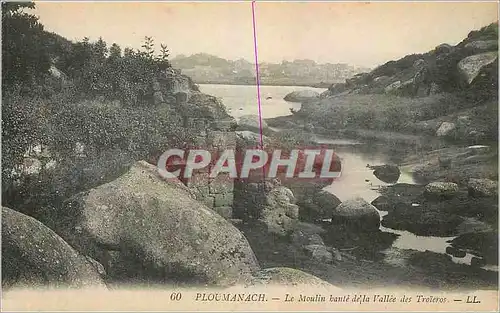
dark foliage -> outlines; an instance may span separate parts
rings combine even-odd
[[[110,47],[102,38],[93,43],[86,38],[79,42],[71,42],[56,34],[46,32],[37,17],[23,10],[35,8],[33,3],[2,3],[2,22],[3,30],[2,53],[3,87],[2,102],[2,193],[3,205],[19,208],[31,215],[42,206],[53,206],[66,197],[115,178],[132,162],[147,159],[169,147],[182,145],[190,140],[190,132],[182,128],[182,118],[166,106],[153,105],[153,86],[161,76],[167,86],[169,76],[164,73],[171,71],[168,48],[162,44],[159,55],[155,55],[154,40],[146,36],[142,50],[123,49],[114,42]],[[38,163],[38,170],[30,173],[27,169],[32,162]],[[34,147],[43,147],[42,152],[34,152]],[[84,147],[84,152],[78,151],[78,147]]]

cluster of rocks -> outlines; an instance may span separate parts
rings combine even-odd
[[[298,222],[299,213],[299,209],[295,202],[296,201],[292,191],[288,188],[281,185],[281,182],[277,179],[262,179],[262,181],[250,181],[243,179],[236,181],[235,196],[237,200],[234,205],[234,217],[246,221],[260,221],[266,226],[268,232],[284,236],[293,226],[294,222]]]
[[[69,198],[60,208],[46,208],[38,220],[7,208],[2,208],[2,285],[6,288],[25,286],[66,286],[78,288],[89,286],[98,286],[105,288],[108,283],[134,282],[196,284],[219,286],[276,282],[291,283],[296,279],[303,283],[326,283],[315,277],[296,270],[283,268],[262,270],[245,236],[231,223],[197,200],[187,187],[179,181],[161,178],[154,165],[141,161],[132,166],[127,173],[113,181]],[[298,209],[292,205],[293,195],[285,188],[277,186],[270,191],[267,206],[277,206],[289,211],[290,219],[297,219]],[[274,226],[281,224],[278,216],[267,207],[263,211],[263,220]]]
[[[414,123],[412,127],[417,131],[427,135],[434,136],[444,139],[453,140],[461,139],[472,144],[477,144],[486,140],[497,139],[491,136],[496,133],[492,127],[493,123],[488,120],[496,119],[497,103],[494,101],[469,109],[464,110],[448,115],[429,120],[421,121]]]
[[[300,199],[296,199],[292,190],[286,187],[278,180],[264,179],[260,182],[237,182],[235,190],[235,217],[245,224],[246,232],[256,243],[282,241],[290,243],[297,253],[321,264],[330,264],[341,261],[343,257],[338,247],[349,249],[354,247],[358,249],[355,254],[370,256],[389,246],[395,238],[393,234],[381,233],[380,228],[380,215],[375,207],[361,198],[355,198],[341,202],[335,195],[320,189],[304,194]],[[352,254],[344,254],[347,259],[353,258]],[[260,253],[270,253],[266,250]]]
[[[382,225],[389,228],[409,231],[417,235],[430,236],[459,236],[453,240],[446,252],[457,257],[464,257],[466,251],[482,258],[477,258],[474,262],[478,264],[482,263],[497,264],[498,258],[493,256],[498,254],[498,244],[493,244],[491,238],[498,237],[497,225],[498,221],[498,182],[487,179],[471,178],[467,185],[459,185],[453,182],[441,181],[433,182],[425,185],[396,184],[382,188],[382,195],[371,203],[379,210],[387,212],[382,221]]]
[[[496,165],[497,151],[490,146],[484,145],[475,145],[464,147],[453,147],[445,148],[429,152],[424,158],[416,160],[416,164],[411,161],[408,162],[415,165],[412,166],[413,177],[420,183],[429,183],[435,181],[449,180],[463,185],[467,185],[470,179],[478,177],[496,180],[498,175],[498,170]]]

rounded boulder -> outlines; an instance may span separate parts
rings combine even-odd
[[[334,210],[332,218],[332,224],[343,225],[357,230],[362,232],[369,231],[377,231],[380,226],[380,217],[379,213],[375,207],[360,197],[347,200],[343,202]]]

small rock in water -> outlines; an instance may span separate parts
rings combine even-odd
[[[476,267],[481,267],[486,265],[486,263],[484,259],[476,257],[473,257],[471,260],[471,266]]]
[[[386,183],[396,183],[398,180],[401,174],[399,169],[397,166],[393,165],[385,164],[387,165],[373,166],[367,166],[371,169],[375,171],[373,173],[375,177],[376,177],[380,180]]]
[[[456,248],[449,246],[447,247],[446,248],[446,254],[453,255],[454,255],[457,250]]]
[[[458,258],[462,258],[466,256],[466,252],[462,250],[458,250],[458,248],[455,252],[455,253],[452,254],[453,256]]]

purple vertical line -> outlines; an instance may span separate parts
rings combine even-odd
[[[259,120],[260,140],[260,144],[262,150],[263,148],[263,138],[262,115],[261,106],[260,85],[260,81],[258,61],[257,40],[256,32],[255,11],[255,1],[256,0],[252,1],[252,13],[253,29],[254,51],[255,59],[256,81],[257,90],[258,112]]]

